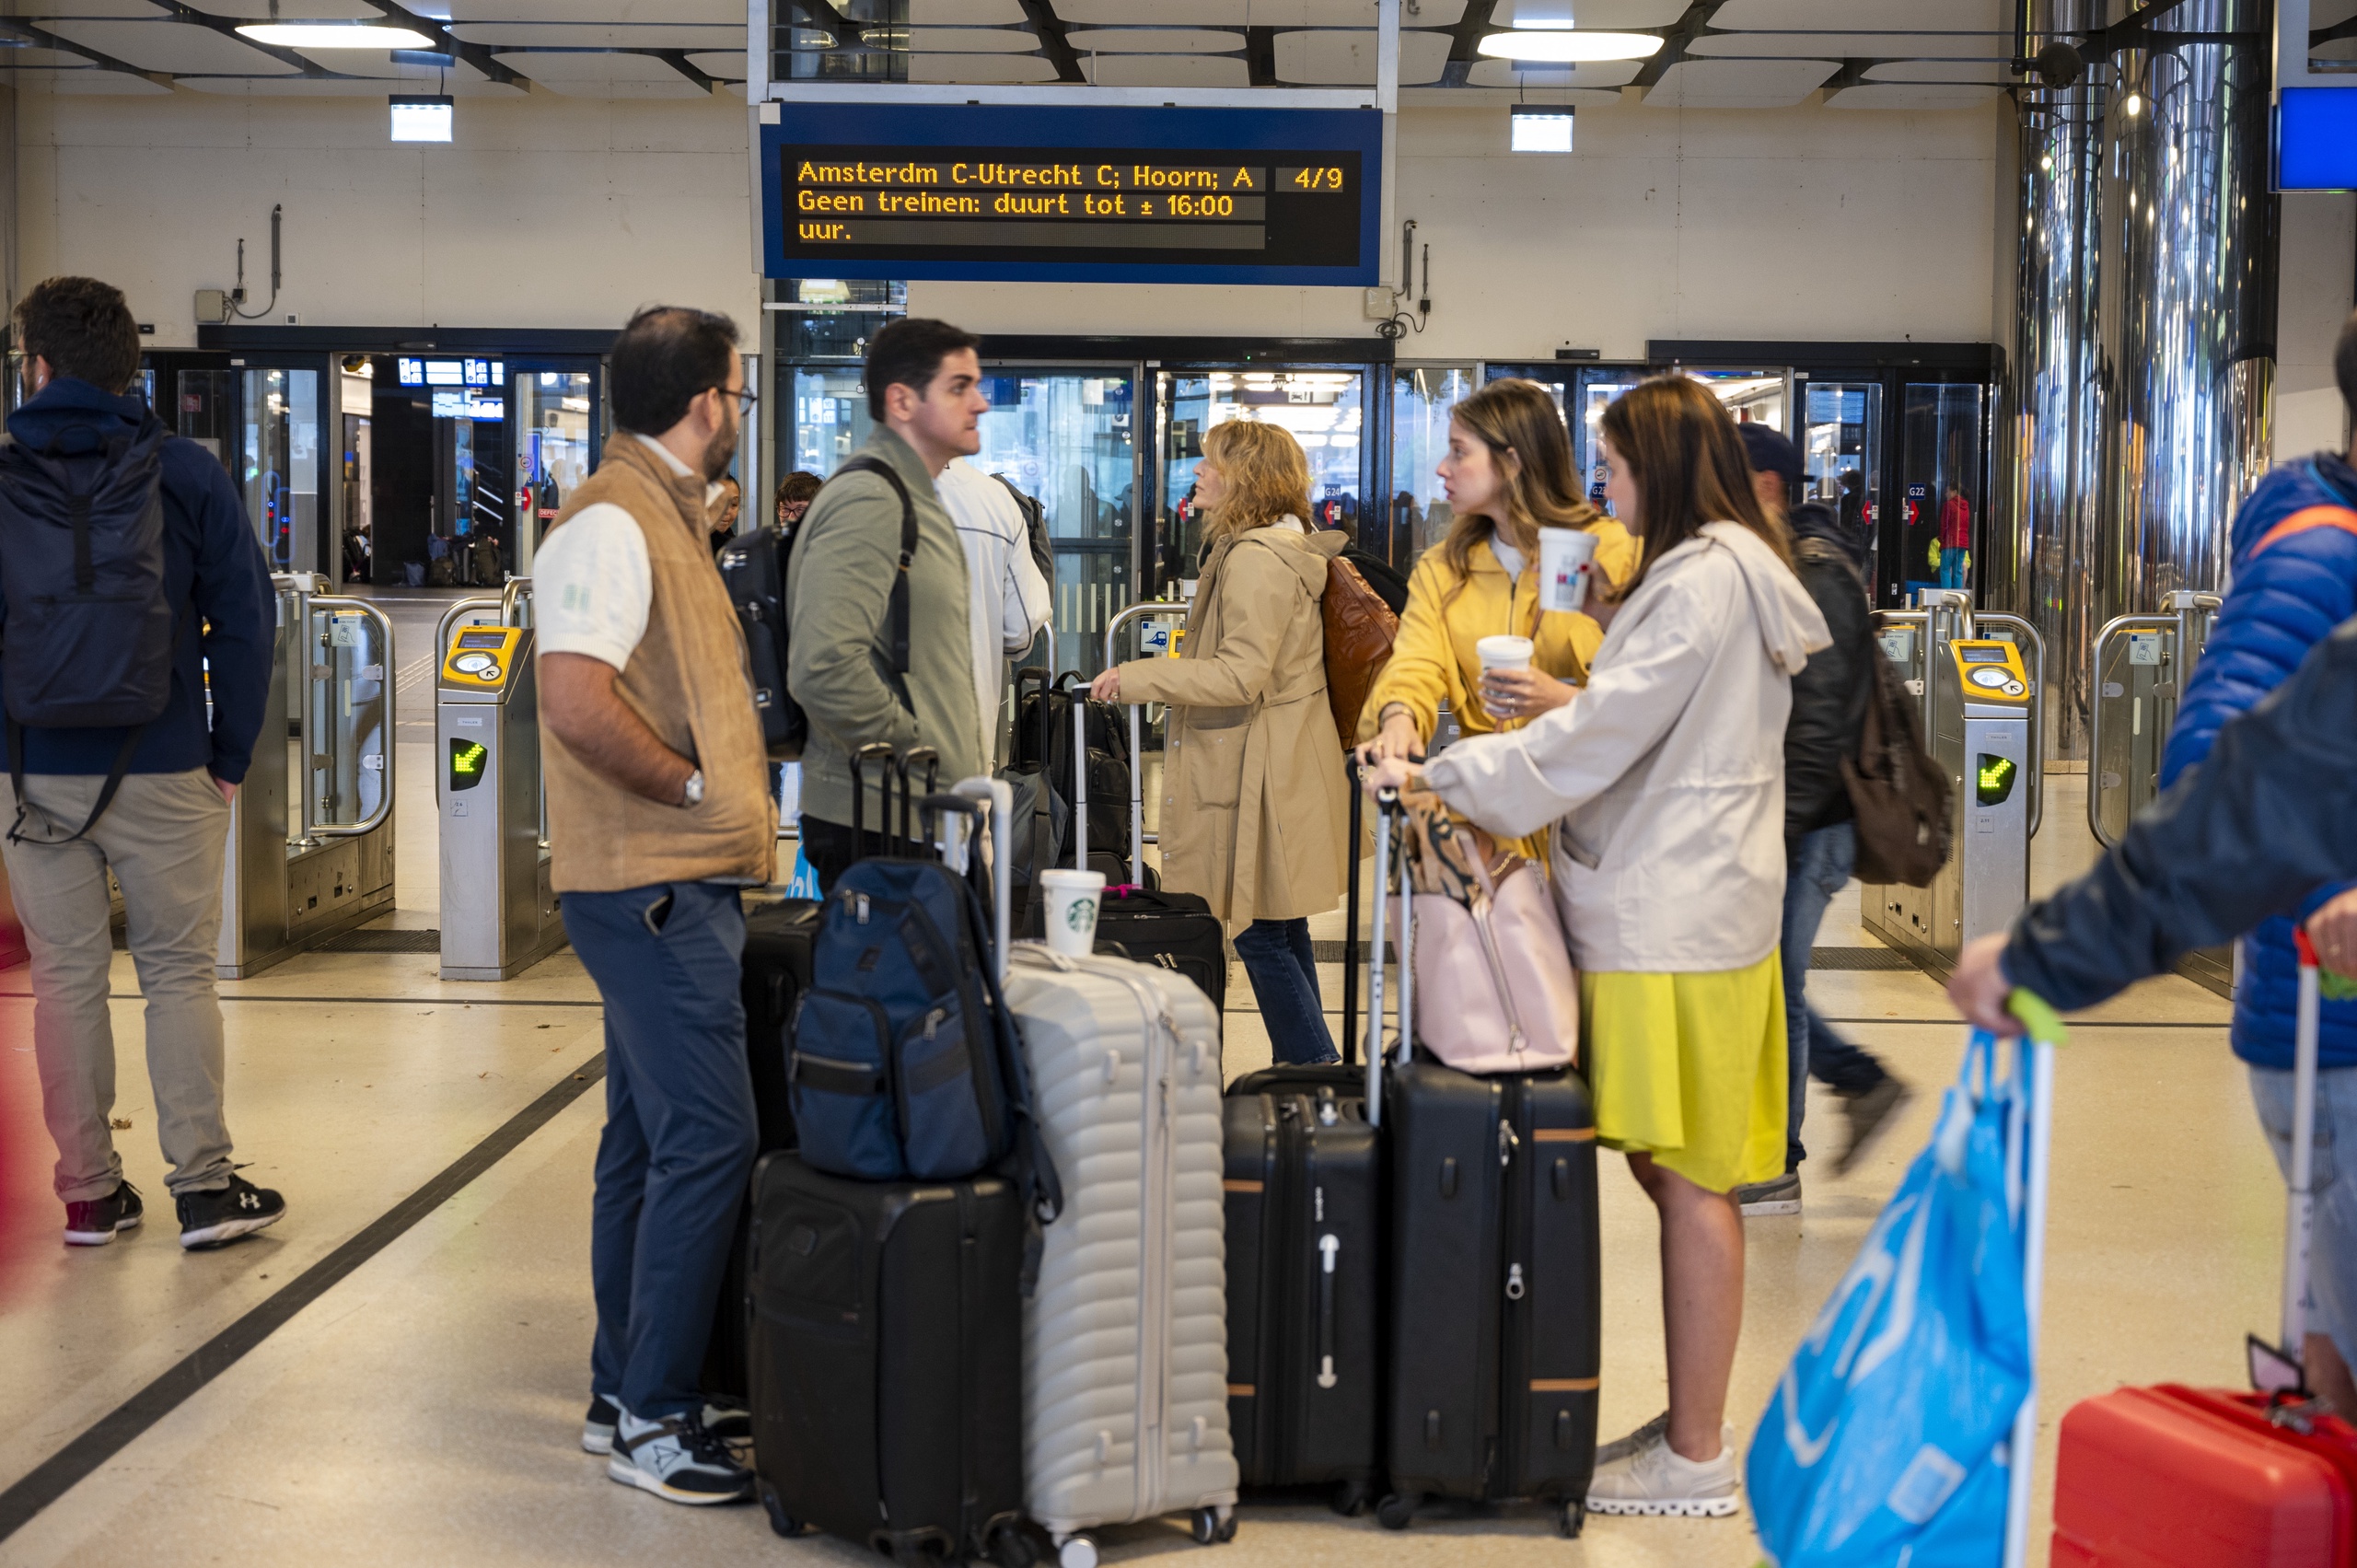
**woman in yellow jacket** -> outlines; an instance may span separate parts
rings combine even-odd
[[[1587,679],[1588,663],[1604,638],[1602,628],[1588,614],[1538,610],[1538,528],[1582,528],[1597,536],[1596,592],[1631,578],[1639,548],[1621,523],[1598,513],[1579,495],[1568,436],[1550,394],[1534,381],[1504,378],[1489,384],[1451,410],[1448,455],[1437,470],[1456,518],[1446,538],[1417,562],[1391,657],[1370,692],[1358,729],[1363,761],[1419,756],[1428,748],[1445,699],[1466,735],[1516,728],[1565,702]],[[1475,646],[1482,638],[1501,634],[1527,636],[1535,644],[1531,668],[1482,675]]]

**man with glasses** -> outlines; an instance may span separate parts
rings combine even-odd
[[[707,1410],[698,1383],[727,1252],[758,1141],[739,986],[745,927],[738,889],[772,879],[776,816],[741,632],[709,549],[705,524],[713,490],[736,452],[746,402],[735,326],[726,316],[656,307],[634,316],[610,351],[615,434],[596,472],[572,492],[535,557],[538,671],[552,876],[569,935],[606,1006],[607,1120],[596,1167],[592,1262],[597,1324],[584,1448],[609,1456],[608,1475],[674,1502],[712,1504],[748,1497],[751,1479],[723,1441],[741,1414]]]

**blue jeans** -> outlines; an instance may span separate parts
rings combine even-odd
[[[1271,1039],[1274,1062],[1289,1065],[1336,1062],[1339,1056],[1325,1020],[1306,919],[1284,921],[1256,920],[1234,938],[1234,947],[1245,965]]]
[[[592,1266],[597,1323],[592,1359],[592,1389],[642,1419],[655,1420],[702,1409],[700,1376],[729,1247],[759,1143],[739,983],[746,929],[737,888],[678,882],[616,892],[563,894],[562,912],[571,943],[599,990],[606,1015],[608,1116],[595,1167]]]
[[[2357,1368],[2357,1163],[2349,1156],[2357,1144],[2357,1069],[2326,1068],[2318,1072],[2313,1151],[2312,1191],[2315,1203],[2305,1330],[2328,1335],[2346,1364]],[[2288,1182],[2292,1147],[2294,1074],[2290,1069],[2248,1068],[2255,1105],[2279,1167]]]
[[[1941,587],[1960,589],[1966,587],[1968,563],[1968,550],[1964,546],[1951,547],[1943,546],[1941,564]]]
[[[1784,998],[1787,1014],[1789,1088],[1786,1168],[1794,1170],[1806,1155],[1800,1137],[1807,1081],[1812,1074],[1840,1094],[1854,1095],[1871,1088],[1888,1074],[1873,1056],[1844,1040],[1807,1005],[1805,987],[1812,948],[1827,906],[1851,878],[1855,862],[1854,827],[1847,821],[1805,834],[1792,852],[1788,865],[1782,938]]]

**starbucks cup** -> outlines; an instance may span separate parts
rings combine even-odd
[[[1595,535],[1581,529],[1543,528],[1538,530],[1538,557],[1540,571],[1538,600],[1542,610],[1575,612],[1584,610],[1598,541]]]
[[[1071,958],[1087,957],[1092,953],[1098,907],[1106,883],[1105,874],[1068,868],[1051,868],[1040,873],[1040,882],[1045,897],[1045,935],[1050,949]]]
[[[1484,674],[1492,670],[1527,668],[1532,663],[1534,648],[1531,639],[1520,636],[1501,634],[1483,637],[1477,642],[1476,652]]]

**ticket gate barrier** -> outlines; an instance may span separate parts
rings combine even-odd
[[[2096,841],[2107,848],[2119,842],[2132,818],[2158,796],[2164,754],[2189,673],[2205,650],[2222,599],[2215,595],[2179,590],[2167,596],[2165,614],[2120,616],[2107,622],[2096,637],[2095,682],[2090,706],[2087,822]],[[2232,997],[2235,981],[2234,949],[2222,947],[2188,953],[2178,961],[2177,971],[2221,995]]]
[[[1964,943],[2006,926],[2028,898],[2029,842],[2040,825],[2043,791],[2038,742],[2044,714],[2044,649],[2036,629],[2017,617],[1972,611],[1951,600],[1877,617],[1877,637],[1887,654],[1904,654],[1897,660],[1924,703],[1926,749],[1951,779],[1953,846],[1947,862],[1927,888],[1867,884],[1863,894],[1864,924],[1869,932],[1938,976],[1950,972]]]
[[[222,979],[246,978],[368,920],[390,906],[394,898],[393,630],[388,616],[367,601],[330,593],[326,579],[314,574],[274,575],[278,629],[265,723],[249,774],[232,802],[215,970]]]
[[[564,945],[565,935],[552,888],[542,776],[528,579],[511,579],[501,598],[460,600],[446,612],[437,632],[435,766],[440,833],[440,975],[443,980],[493,981],[513,978]],[[484,624],[468,616],[494,610],[500,619]]]

